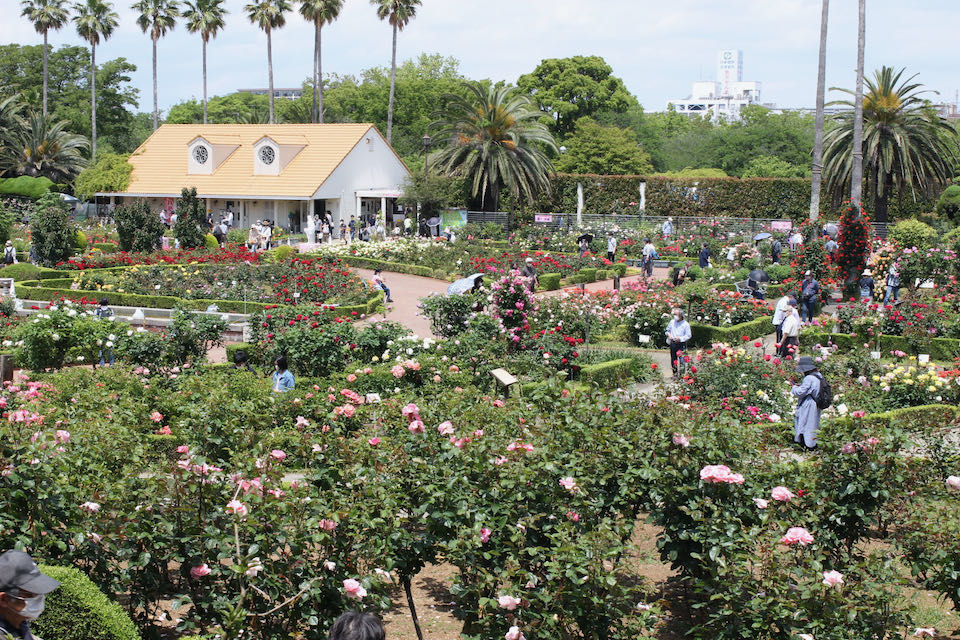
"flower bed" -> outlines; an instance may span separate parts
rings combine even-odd
[[[169,264],[258,262],[262,254],[250,251],[242,243],[216,249],[172,250],[146,254],[121,252],[111,253],[95,253],[57,263],[56,267],[60,270],[83,270],[122,266],[161,264]]]

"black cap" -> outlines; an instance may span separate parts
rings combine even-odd
[[[21,551],[10,550],[0,555],[0,591],[7,591],[11,589],[16,589],[39,595],[46,594],[55,590],[60,586],[60,582],[43,574],[29,555]]]

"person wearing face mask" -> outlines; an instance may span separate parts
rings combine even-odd
[[[31,633],[30,623],[38,618],[45,608],[45,595],[57,589],[61,585],[58,581],[43,574],[35,562],[23,551],[10,550],[0,555],[0,639],[12,638],[18,640],[41,640],[38,636]]]
[[[678,308],[674,308],[672,314],[672,318],[669,323],[666,330],[666,335],[670,350],[671,361],[674,377],[677,377],[678,365],[678,361],[680,354],[686,350],[687,342],[692,338],[692,332],[689,323],[685,320],[683,311]]]

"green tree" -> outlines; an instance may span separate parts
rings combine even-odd
[[[267,120],[269,111],[269,100],[267,96],[241,92],[216,97],[210,98],[208,106],[209,121],[213,123],[240,123],[246,121],[261,121],[258,116],[262,115],[262,122]],[[182,124],[191,123],[202,123],[203,113],[202,103],[195,100],[190,100],[173,106],[168,113],[166,122]],[[281,109],[285,101],[280,104]]]
[[[936,211],[939,215],[950,219],[955,224],[960,223],[960,185],[954,184],[946,188],[942,194],[936,205]]]
[[[124,192],[128,186],[133,167],[127,160],[127,155],[108,153],[102,153],[95,164],[88,167],[78,175],[74,181],[74,192],[78,198],[85,200],[99,192]]]
[[[414,207],[421,205],[421,218],[429,218],[441,209],[457,206],[465,205],[464,179],[440,174],[431,174],[426,177],[422,170],[415,172],[405,179],[402,188],[403,196],[397,200],[400,205]]]
[[[210,39],[215,38],[217,34],[225,25],[224,17],[227,12],[223,5],[224,0],[197,0],[193,1],[187,0],[184,15],[189,33],[200,33],[202,42],[203,107],[203,124],[207,124],[207,46]]]
[[[750,163],[759,156],[769,156],[777,158],[790,165],[805,166],[809,163],[813,143],[814,121],[809,115],[790,112],[782,114],[771,113],[769,109],[758,105],[749,105],[741,111],[741,121],[716,125],[715,147],[712,153],[712,165],[722,168],[730,175],[742,175]],[[799,175],[806,175],[805,170]]]
[[[50,30],[60,30],[68,21],[68,13],[65,5],[67,0],[22,0],[22,16],[29,19],[37,32],[43,35],[43,72],[42,113],[45,117],[48,112],[48,54],[49,50],[48,35]]]
[[[312,85],[313,96],[312,115],[312,122],[323,123],[323,89],[322,66],[322,27],[333,22],[338,17],[343,5],[343,0],[301,0],[300,12],[303,17],[314,25],[315,34]]]
[[[916,75],[901,81],[904,71],[884,67],[865,81],[868,88],[863,107],[864,164],[868,194],[878,222],[886,222],[890,196],[895,191],[899,193],[931,195],[944,186],[954,173],[957,159],[957,135],[952,126],[921,99],[922,85],[912,82]],[[825,134],[825,186],[837,202],[847,193],[853,175],[855,118],[853,112],[844,112],[835,117],[837,126]],[[837,104],[851,105],[849,100]],[[839,89],[850,95],[854,92]]]
[[[450,95],[446,106],[434,126],[442,146],[436,154],[434,166],[449,175],[463,177],[468,183],[471,196],[479,202],[484,211],[498,211],[501,188],[506,190],[515,202],[522,197],[531,202],[541,192],[548,192],[550,188],[549,178],[553,168],[546,151],[558,152],[555,140],[546,125],[539,121],[539,113],[530,99],[511,86],[486,87],[476,82],[467,82],[468,96]]]
[[[371,4],[376,7],[377,15],[380,20],[387,20],[392,28],[392,48],[390,90],[387,112],[387,123],[386,136],[388,143],[392,143],[394,99],[395,93],[396,61],[397,42],[398,32],[404,28],[416,15],[417,8],[421,5],[421,0],[370,0]]]
[[[74,251],[73,245],[75,232],[68,209],[57,193],[48,193],[40,198],[35,204],[31,212],[30,225],[32,241],[40,261],[44,266],[53,266],[70,258]]]
[[[285,14],[292,8],[288,0],[259,0],[261,1],[245,5],[245,10],[250,21],[264,31],[267,37],[269,118],[269,123],[274,124],[274,88],[272,54],[272,29],[279,29],[285,25],[286,18]]]
[[[747,178],[765,177],[768,178],[787,178],[804,177],[805,171],[804,167],[793,165],[786,161],[773,156],[763,155],[752,159],[747,165],[740,177]]]
[[[637,104],[636,99],[628,92],[620,78],[613,76],[611,67],[600,56],[576,56],[568,58],[543,60],[532,73],[519,76],[518,88],[531,96],[539,108],[548,115],[552,122],[551,128],[558,137],[564,137],[573,132],[575,123],[582,117],[594,115],[601,111],[622,112]]]
[[[175,210],[177,221],[173,229],[174,235],[182,249],[192,249],[205,246],[205,239],[206,213],[202,202],[198,199],[196,187],[182,189],[181,195],[177,202]]]
[[[568,173],[584,173],[614,175],[640,175],[653,172],[653,167],[649,155],[640,149],[633,130],[601,125],[588,116],[577,121],[574,133],[564,141],[565,148],[556,162],[557,170]]]
[[[175,0],[140,0],[130,7],[138,12],[137,23],[144,33],[149,32],[152,44],[153,101],[153,130],[157,129],[159,122],[157,68],[157,41],[175,27],[177,18],[180,14],[179,2]]]
[[[131,205],[117,206],[113,212],[113,217],[116,223],[119,240],[120,251],[149,253],[160,249],[162,245],[162,239],[166,228],[156,213],[152,212],[146,202],[139,200]]]
[[[56,183],[70,182],[86,166],[87,161],[82,152],[87,150],[89,143],[86,138],[66,131],[66,121],[54,121],[51,115],[45,116],[40,113],[34,113],[25,119],[18,119],[13,129],[5,132],[7,152],[0,154],[0,170],[5,169],[17,175],[25,175],[35,177],[45,177]]]
[[[96,78],[96,45],[108,39],[119,24],[119,15],[114,11],[111,3],[100,0],[86,0],[73,6],[76,14],[73,18],[78,34],[91,45],[90,69],[91,123],[91,155],[95,160],[97,151]]]

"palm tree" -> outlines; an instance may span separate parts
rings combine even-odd
[[[207,124],[207,44],[211,37],[216,37],[218,31],[224,28],[225,24],[224,16],[227,12],[222,5],[225,0],[197,0],[193,2],[188,0],[186,4],[187,10],[183,13],[188,31],[192,33],[200,33],[202,40],[203,105],[203,124]]]
[[[178,0],[141,0],[130,7],[134,10],[140,12],[136,22],[144,33],[150,32],[152,47],[153,95],[153,130],[158,129],[158,100],[157,77],[157,41],[176,26],[176,19],[180,14]]]
[[[531,99],[511,86],[487,87],[478,82],[466,82],[464,96],[449,94],[444,97],[446,104],[437,121],[431,125],[443,146],[434,156],[432,165],[452,176],[464,176],[470,185],[472,197],[480,199],[484,211],[498,210],[501,189],[506,188],[514,200],[524,197],[529,202],[540,192],[549,190],[552,165],[546,150],[557,152],[557,145],[547,126],[540,121],[541,113]]]
[[[874,78],[865,80],[868,90],[863,100],[864,166],[870,198],[878,222],[886,222],[889,196],[895,191],[901,196],[908,192],[915,197],[917,192],[930,195],[952,178],[957,156],[957,131],[922,99],[922,85],[912,82],[916,76],[900,81],[904,71],[884,67],[874,73]],[[856,166],[853,141],[856,119],[854,112],[846,111],[835,117],[837,125],[825,135],[825,157],[824,168],[827,188],[835,200],[840,200],[848,191]],[[831,103],[852,106],[850,100]],[[845,89],[838,89],[852,96],[855,92]]]
[[[322,68],[321,43],[321,31],[324,24],[332,23],[338,16],[343,6],[343,0],[301,0],[300,12],[303,17],[314,24],[315,32],[313,75],[312,79],[313,85],[313,122],[323,123]]]
[[[7,150],[2,156],[3,167],[17,175],[24,175],[36,177],[44,176],[55,183],[69,182],[86,166],[87,162],[83,153],[90,145],[85,137],[67,131],[68,121],[54,121],[50,116],[34,113],[26,119],[19,118],[15,128],[7,133],[5,146]]]
[[[822,179],[822,168],[824,125],[825,120],[824,111],[826,59],[826,53],[829,7],[829,0],[822,0],[817,89],[815,123],[815,134],[813,151],[811,197],[809,215],[810,220],[815,220],[819,217],[820,194]]]
[[[43,62],[42,114],[46,115],[48,111],[48,30],[59,30],[66,24],[69,18],[67,10],[65,6],[66,0],[22,0],[22,16],[28,18],[33,24],[37,32],[42,34],[44,39]]]
[[[267,37],[269,96],[269,123],[274,124],[274,90],[272,56],[272,44],[271,33],[273,29],[282,27],[285,23],[285,13],[292,8],[288,0],[259,0],[261,1],[245,5],[245,9],[251,22],[255,24],[265,32]]]
[[[78,34],[91,45],[91,70],[90,74],[91,82],[91,157],[95,160],[97,147],[96,112],[96,67],[95,54],[97,44],[108,39],[119,24],[119,16],[113,9],[113,4],[103,0],[86,0],[73,6],[76,14],[73,18]]]
[[[395,87],[397,41],[398,31],[403,29],[416,15],[417,7],[421,5],[421,0],[370,0],[371,4],[377,7],[377,14],[380,19],[389,21],[393,28],[391,74],[386,135],[388,143],[392,141],[393,118]]]
[[[853,148],[852,155],[853,164],[850,189],[851,199],[857,206],[861,206],[862,196],[863,170],[863,93],[864,71],[865,29],[865,0],[858,0],[858,46],[854,111],[853,136],[852,144]]]

